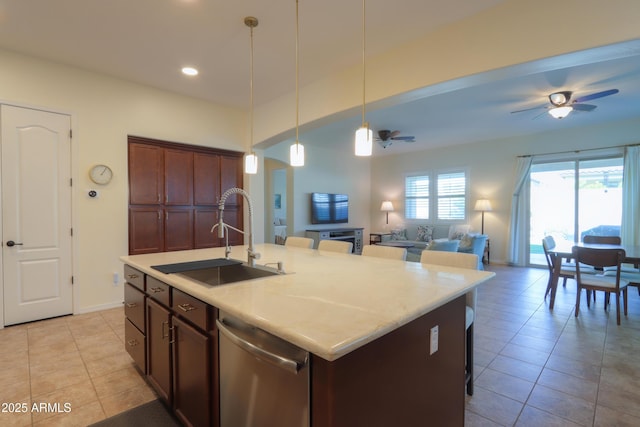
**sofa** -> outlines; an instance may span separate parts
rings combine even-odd
[[[390,234],[383,237],[383,241],[398,242],[407,242],[415,245],[407,250],[407,261],[412,261],[419,262],[421,254],[423,250],[453,251],[476,254],[478,257],[478,269],[483,271],[483,265],[482,261],[488,236],[478,233],[471,232],[469,225],[433,226],[435,225],[417,225],[413,226],[400,226],[390,230]]]

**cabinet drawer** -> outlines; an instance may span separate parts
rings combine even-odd
[[[145,335],[136,328],[129,320],[125,320],[125,348],[136,364],[141,371],[146,374],[146,361],[145,352],[146,346]]]
[[[145,294],[130,284],[126,282],[124,291],[125,311],[125,316],[143,333],[145,333],[145,304],[144,302]]]
[[[145,292],[145,277],[144,273],[140,272],[140,271],[133,268],[128,265],[124,265],[124,277],[126,281],[141,290]]]
[[[170,306],[170,286],[150,276],[147,276],[147,295],[162,304],[168,307]]]
[[[196,326],[204,331],[208,331],[208,320],[211,318],[208,314],[208,305],[201,301],[175,288],[173,290],[173,303],[172,308],[176,315],[188,320]]]

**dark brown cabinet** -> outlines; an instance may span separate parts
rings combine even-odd
[[[168,402],[172,402],[171,365],[171,315],[168,309],[164,307],[150,298],[147,298],[147,323],[148,327],[147,336],[147,378],[161,398]]]
[[[146,297],[145,290],[145,274],[127,265],[126,264],[124,269],[125,285],[124,293],[125,329],[125,348],[133,359],[136,365],[142,373],[146,374],[146,334],[145,301]]]
[[[176,414],[185,425],[204,426],[211,426],[211,385],[210,381],[211,349],[209,337],[179,318],[172,316],[173,348],[173,361],[174,409]]]
[[[214,385],[217,378],[217,332],[215,328],[216,309],[201,301],[125,264],[125,337],[127,350],[156,393],[174,412],[185,426],[217,426],[218,420],[217,389]]]
[[[209,231],[218,219],[217,205],[222,193],[232,187],[243,187],[242,162],[243,153],[166,142],[129,136],[129,254],[138,254],[223,246],[225,242]],[[232,194],[225,204],[225,222],[241,229],[243,224],[242,198]],[[229,245],[239,245],[243,243],[243,235],[234,232],[229,234]]]
[[[129,143],[129,191],[130,205],[156,205],[162,203],[164,180],[164,150],[160,147],[147,144],[133,144]]]

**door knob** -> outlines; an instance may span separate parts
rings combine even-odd
[[[17,243],[11,240],[10,240],[6,242],[6,244],[8,247],[12,247],[16,245],[23,245],[23,243]]]

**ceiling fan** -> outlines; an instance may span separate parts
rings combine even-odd
[[[617,89],[611,89],[594,93],[576,98],[572,100],[571,99],[573,92],[571,91],[565,91],[555,92],[548,95],[551,105],[544,105],[510,112],[513,113],[518,113],[541,108],[545,108],[550,115],[557,119],[565,118],[572,111],[590,112],[597,108],[597,106],[592,104],[584,104],[584,102],[616,94],[620,91]],[[540,115],[534,117],[534,119],[539,117]]]
[[[378,136],[376,139],[384,149],[392,145],[393,141],[400,141],[410,143],[415,142],[415,136],[400,136],[401,132],[397,130],[393,131],[387,130],[378,130]]]

